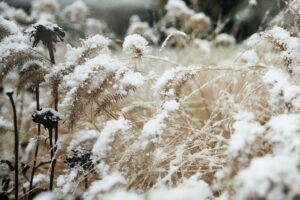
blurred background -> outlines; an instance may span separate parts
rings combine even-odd
[[[243,40],[259,29],[265,28],[269,22],[281,9],[284,5],[283,0],[184,0],[184,1],[188,7],[196,12],[202,12],[210,17],[212,29],[216,28],[219,23],[226,22],[223,31],[235,37],[239,41]],[[165,6],[168,0],[83,0],[89,9],[88,16],[98,19],[106,23],[109,29],[119,37],[123,37],[127,33],[127,29],[129,25],[131,15],[138,15],[141,21],[149,22],[148,23],[151,27],[155,26],[166,13]],[[5,0],[6,3],[17,8],[22,8],[28,13],[31,11],[31,0]],[[62,8],[75,2],[72,0],[59,0],[58,2]]]

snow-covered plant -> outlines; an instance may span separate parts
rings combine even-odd
[[[183,0],[166,0],[166,12],[153,27],[136,16],[131,17],[126,36],[117,40],[103,30],[101,22],[89,17],[88,8],[83,1],[76,1],[60,9],[57,0],[34,1],[25,24],[16,18],[17,10],[2,3],[0,5],[0,39],[0,83],[6,92],[9,88],[17,88],[20,95],[16,98],[19,121],[21,159],[14,155],[12,148],[13,115],[7,98],[1,98],[4,92],[0,91],[0,169],[0,178],[3,183],[0,195],[4,198],[12,198],[12,193],[17,191],[14,187],[18,181],[24,192],[18,195],[18,199],[61,199],[148,200],[171,199],[185,200],[190,199],[216,200],[241,199],[297,199],[300,195],[297,187],[300,183],[299,168],[300,139],[299,134],[300,85],[299,78],[299,31],[295,25],[300,4],[295,0],[288,2],[279,16],[294,20],[289,26],[289,20],[269,27],[240,42],[226,32],[226,22],[216,24],[205,13],[191,9]],[[14,159],[21,162],[21,170],[16,170],[19,180],[13,180]],[[44,55],[47,51],[37,44],[41,42],[50,48],[50,62]],[[77,32],[68,39],[61,27]],[[54,45],[65,38],[67,42],[57,45],[56,63],[54,59]],[[252,9],[256,9],[260,2],[248,1]],[[55,191],[35,195],[49,188]],[[23,29],[29,31],[29,36],[22,34]],[[12,14],[2,9],[7,8]],[[276,17],[271,24],[280,18]],[[28,41],[31,35],[32,44]],[[294,12],[294,17],[288,18]]]
[[[123,45],[123,49],[127,54],[132,56],[133,57],[137,57],[139,58],[146,54],[147,54],[148,48],[148,43],[146,39],[141,36],[137,34],[133,34],[135,35],[130,35],[125,38]]]

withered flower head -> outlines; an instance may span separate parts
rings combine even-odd
[[[80,149],[79,148],[72,150],[74,154],[73,156],[68,156],[65,161],[66,164],[71,168],[81,168],[86,171],[89,170],[91,170],[93,167],[93,165],[91,157],[92,153],[84,149]]]
[[[40,40],[41,41],[42,41],[44,45],[46,45],[56,43],[64,40],[65,34],[64,30],[55,24],[37,24],[33,26],[33,30],[31,30],[29,34],[30,36],[30,42],[33,37],[33,40],[34,38],[32,47],[36,47]]]
[[[47,129],[53,129],[57,125],[58,121],[62,119],[61,115],[56,111],[50,108],[45,108],[38,111],[35,111],[32,115],[32,120],[36,123],[42,124]]]

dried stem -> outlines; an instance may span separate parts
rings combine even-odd
[[[88,189],[88,174],[86,172],[84,175],[85,189]]]
[[[17,125],[17,114],[15,104],[13,98],[13,92],[8,92],[6,93],[10,100],[12,105],[14,118],[14,124],[15,142],[14,148],[15,154],[15,168],[14,166],[15,172],[15,200],[19,199],[18,198],[18,191],[19,193],[18,187],[19,183],[18,176],[18,165],[19,147],[19,137]]]
[[[36,169],[37,160],[39,147],[39,140],[41,127],[39,123],[37,125],[38,130],[37,141],[34,157],[34,161],[33,165],[32,170],[30,181],[29,190],[28,199],[31,199],[31,194],[33,186],[33,180]],[[38,111],[40,109],[39,100],[39,85],[37,85],[36,88],[35,92],[36,94],[36,107]]]
[[[51,164],[50,180],[50,182],[49,189],[52,190],[53,188],[54,171],[55,163],[53,166],[54,160],[54,152],[52,136],[53,134],[51,127],[49,130],[48,128],[49,134],[50,148]]]
[[[54,139],[55,143],[53,147],[52,136],[52,129],[49,129],[50,144],[51,152],[51,165],[50,182],[50,190],[54,189],[53,188],[53,182],[55,169],[56,159],[54,158],[54,154],[55,154],[57,149],[58,131],[58,123],[55,127],[55,134]],[[47,44],[48,49],[50,58],[52,64],[55,64],[54,52],[54,48],[52,43],[51,42]],[[57,112],[58,110],[58,93],[57,91],[53,91],[54,97],[54,107]]]

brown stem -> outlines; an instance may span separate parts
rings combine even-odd
[[[88,173],[84,174],[85,188],[86,190],[88,187],[88,174],[86,174]]]
[[[15,152],[15,167],[14,165],[15,171],[15,200],[19,199],[18,198],[18,191],[19,193],[18,187],[19,183],[18,176],[18,165],[19,147],[19,137],[17,125],[17,114],[15,104],[13,98],[13,92],[8,92],[6,93],[10,100],[12,105],[13,111],[14,124],[15,142],[14,148]]]
[[[29,190],[28,199],[31,199],[31,195],[33,186],[33,180],[36,169],[37,160],[39,147],[39,140],[41,127],[39,123],[37,125],[38,131],[37,136],[38,134],[37,138],[37,142],[35,150],[34,159],[30,181]],[[37,85],[36,88],[35,92],[36,94],[36,109],[38,110],[40,109],[39,100],[39,85]]]
[[[50,180],[50,182],[49,189],[52,190],[53,188],[53,183],[54,173],[53,175],[54,171],[54,165],[53,167],[54,159],[53,161],[54,156],[54,152],[53,143],[52,137],[53,133],[52,132],[52,128],[49,128],[51,129],[47,129],[49,130],[49,134],[50,148],[51,164]]]
[[[57,149],[58,131],[58,123],[55,127],[55,134],[54,138],[55,142],[54,147],[53,149],[52,136],[52,128],[51,130],[50,147],[52,144],[51,151],[51,161],[52,159],[51,166],[50,183],[50,190],[54,189],[53,188],[53,183],[54,175],[56,160],[54,157],[54,153],[55,154]],[[54,47],[52,43],[48,43],[47,45],[51,62],[53,64],[55,64],[54,51]],[[54,90],[53,89],[54,99],[54,106],[56,111],[58,111],[58,92]],[[49,135],[50,133],[50,128],[49,130]]]
[[[52,64],[55,64],[54,51],[54,47],[52,43],[48,43],[47,46],[49,53],[50,59]]]

